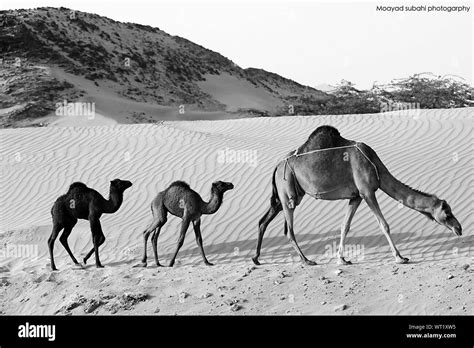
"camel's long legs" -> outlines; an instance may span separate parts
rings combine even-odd
[[[290,242],[293,246],[295,250],[299,255],[302,261],[308,265],[316,265],[316,262],[307,259],[299,247],[295,237],[293,227],[293,223],[294,209],[289,208],[284,200],[282,200],[283,211],[284,211],[286,221],[288,225],[288,230],[289,234],[288,237]]]
[[[77,219],[76,219],[69,222],[65,226],[64,230],[59,239],[61,243],[64,247],[68,253],[74,263],[74,264],[78,264],[77,260],[74,256],[68,244],[67,239],[69,236],[73,228],[76,224],[77,223]]]
[[[391,237],[390,232],[389,226],[384,217],[380,209],[374,193],[363,196],[368,205],[375,215],[382,231],[386,237],[390,246],[392,253],[395,258],[397,263],[408,263],[408,258],[402,257],[395,245]]]
[[[177,255],[184,242],[186,232],[189,226],[190,222],[190,220],[188,216],[184,215],[182,219],[182,221],[180,233],[176,250],[169,265],[171,267],[173,267]]]
[[[159,262],[157,246],[158,237],[159,237],[161,229],[165,223],[165,222],[160,221],[160,222],[156,228],[155,229],[151,237],[151,241],[153,249],[155,261],[157,267],[161,267],[161,265]],[[145,265],[146,263],[146,255],[145,257]]]
[[[142,266],[146,267],[147,263],[147,242],[148,238],[152,233],[152,246],[154,247],[155,243],[153,237],[155,236],[156,232],[157,229],[162,227],[166,222],[167,220],[166,216],[163,216],[159,217],[154,217],[154,219],[152,223],[145,229],[143,233],[144,241],[144,254],[142,258]],[[157,241],[159,233],[158,231],[158,234],[155,238],[157,243]],[[155,255],[155,262],[157,258],[157,255]]]
[[[144,241],[144,252],[141,263],[142,263],[142,266],[146,267],[147,263],[147,244],[148,238],[154,229],[151,229],[151,228],[155,223],[155,221],[153,221],[151,225],[148,227],[146,229],[143,233]]]
[[[50,256],[51,263],[51,267],[53,271],[57,270],[56,266],[55,265],[53,251],[54,247],[54,243],[58,235],[63,228],[62,224],[57,223],[53,223],[53,227],[52,232],[48,240],[48,245]]]
[[[97,268],[101,268],[103,267],[100,261],[99,254],[99,246],[105,241],[105,237],[103,234],[99,218],[98,218],[94,216],[90,216],[89,218],[94,246],[95,257],[96,261],[96,266]],[[86,263],[88,258],[89,253],[84,259],[84,263]]]
[[[86,255],[83,260],[85,265],[87,262],[87,261],[95,251],[95,247],[93,247]],[[105,236],[102,232],[101,234],[98,243],[99,247],[100,246],[105,242]],[[93,237],[94,239],[94,236]]]
[[[340,243],[338,253],[338,264],[351,264],[351,262],[344,259],[344,244],[345,238],[350,229],[351,222],[362,200],[361,196],[358,196],[349,200],[348,207],[346,214],[341,227]]]
[[[213,264],[208,261],[205,255],[204,249],[203,246],[201,231],[200,227],[201,223],[201,219],[199,217],[197,220],[193,221],[194,231],[195,231],[196,243],[198,244],[203,260],[206,265],[212,266]]]
[[[167,211],[163,204],[162,199],[162,194],[159,194],[156,199],[152,203],[151,209],[153,216],[153,220],[151,224],[147,227],[143,233],[144,241],[144,252],[141,264],[140,266],[146,267],[147,263],[147,243],[148,237],[152,234],[151,240],[155,257],[156,266],[160,266],[158,259],[157,250],[157,243],[158,237],[163,226],[167,221]]]
[[[271,205],[270,207],[263,217],[260,219],[259,224],[259,232],[257,244],[256,253],[254,257],[252,259],[255,265],[260,265],[258,259],[260,255],[262,242],[264,234],[267,228],[269,223],[275,218],[282,209],[281,204],[277,205]]]

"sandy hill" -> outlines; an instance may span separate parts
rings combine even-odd
[[[2,119],[3,126],[31,124],[31,119],[47,115],[55,111],[55,102],[82,100],[96,103],[96,109],[120,122],[144,122],[162,119],[215,119],[218,110],[220,117],[226,117],[224,113],[231,113],[235,119],[239,115],[263,115],[288,114],[288,105],[292,104],[297,109],[299,97],[304,96],[323,101],[329,98],[325,93],[260,69],[242,69],[230,60],[217,53],[178,36],[172,36],[157,28],[131,23],[121,23],[105,17],[63,8],[39,8],[28,10],[0,11],[0,44],[2,63],[0,78]],[[119,116],[111,104],[119,99],[136,102]],[[179,105],[184,105],[185,113],[179,112]]]

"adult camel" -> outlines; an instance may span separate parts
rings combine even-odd
[[[389,227],[379,207],[375,194],[379,188],[391,197],[406,206],[417,211],[452,230],[459,237],[462,233],[462,227],[453,214],[447,202],[433,195],[413,189],[393,177],[372,148],[364,144],[343,138],[335,127],[321,126],[314,131],[303,145],[279,162],[273,172],[270,207],[259,222],[259,232],[256,253],[252,260],[257,265],[264,233],[269,223],[283,210],[285,217],[284,233],[289,232],[289,240],[303,262],[309,265],[315,265],[315,262],[307,259],[296,242],[293,226],[294,210],[300,203],[305,194],[324,200],[349,200],[347,211],[341,227],[340,243],[337,256],[339,264],[351,264],[344,256],[344,241],[355,213],[363,199],[374,214],[388,242],[397,263],[407,263],[409,259],[403,257],[396,247],[391,237]]]

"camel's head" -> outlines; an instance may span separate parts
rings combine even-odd
[[[234,188],[234,186],[233,184],[229,182],[217,181],[212,184],[212,190],[217,192],[218,193],[223,193]]]
[[[121,192],[123,192],[127,189],[132,186],[132,183],[129,181],[117,179],[115,179],[110,182],[111,184],[111,188],[115,189]]]
[[[448,203],[444,200],[439,200],[434,207],[433,213],[431,214],[434,220],[438,223],[444,226],[453,231],[456,235],[461,236],[462,234],[462,227],[458,221],[454,216]]]

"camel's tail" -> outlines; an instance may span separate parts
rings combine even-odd
[[[270,199],[270,203],[271,207],[269,209],[265,214],[259,221],[259,227],[263,224],[268,224],[278,213],[278,212],[282,210],[282,205],[278,195],[278,191],[276,185],[275,178],[277,167],[278,166],[276,166],[273,172],[272,181],[272,194]]]
[[[278,167],[279,166],[276,166],[273,173],[272,180],[272,188],[271,205],[277,209],[277,210],[281,210],[282,209],[281,202],[278,196],[278,192],[275,181],[276,171]],[[285,218],[284,223],[284,227],[283,231],[285,236],[287,235],[288,229],[287,223]]]
[[[280,200],[278,196],[278,191],[276,185],[275,179],[276,173],[278,166],[276,166],[273,172],[272,179],[272,188],[271,205],[275,207],[282,204],[281,203]]]

